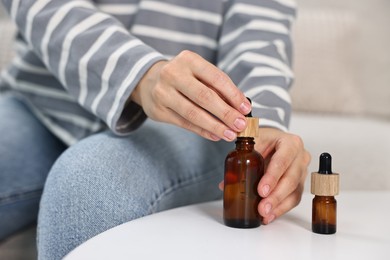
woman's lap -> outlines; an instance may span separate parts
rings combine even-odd
[[[0,125],[0,239],[4,238],[16,231],[35,222],[42,191],[48,172],[50,171],[41,203],[38,234],[40,259],[54,259],[59,258],[84,241],[97,234],[122,223],[159,211],[183,205],[220,198],[221,193],[218,189],[218,183],[222,180],[224,156],[231,145],[223,142],[210,142],[184,130],[165,124],[148,121],[139,129],[127,137],[117,137],[108,132],[97,134],[82,141],[66,150],[50,170],[57,157],[66,149],[65,145],[48,131],[19,99],[9,96],[0,96],[0,117],[3,121]]]
[[[220,198],[221,193],[218,189],[218,183],[223,179],[223,160],[231,144],[223,142],[211,142],[186,131],[166,124],[147,121],[144,125],[127,137],[117,137],[108,132],[101,133],[87,138],[65,151],[55,163],[48,177],[41,203],[39,218],[38,239],[39,237],[38,250],[41,259],[58,259],[75,247],[89,238],[110,228],[131,220],[159,211],[179,206]]]

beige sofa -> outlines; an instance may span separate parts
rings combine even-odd
[[[309,170],[318,171],[318,156],[325,150],[333,155],[333,170],[341,174],[341,191],[349,189],[362,189],[369,190],[390,189],[390,121],[390,49],[390,34],[388,28],[390,21],[390,1],[385,0],[358,1],[354,0],[298,0],[299,12],[294,28],[295,50],[294,69],[296,73],[296,79],[292,92],[294,114],[290,129],[302,137],[313,158]],[[35,232],[31,230],[0,245],[0,259],[26,259],[26,255],[33,259],[35,255],[32,238]],[[0,11],[0,69],[12,55],[11,40],[14,29],[9,21],[2,16]]]
[[[318,171],[318,157],[322,151],[329,151],[333,157],[333,170],[341,173],[341,191],[347,189],[367,189],[371,190],[390,189],[390,125],[390,49],[390,35],[388,27],[390,23],[390,2],[385,0],[358,1],[350,0],[298,0],[298,18],[294,27],[295,51],[294,69],[296,74],[296,79],[292,92],[293,107],[295,111],[290,127],[291,131],[301,135],[312,156],[310,171]]]

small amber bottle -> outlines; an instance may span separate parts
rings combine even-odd
[[[236,143],[236,148],[227,155],[225,162],[223,213],[224,223],[228,226],[238,228],[252,228],[260,226],[261,222],[261,217],[258,212],[258,205],[261,199],[257,191],[257,187],[260,180],[264,173],[264,159],[254,148],[255,143],[253,138],[258,136],[259,126],[259,119],[251,117],[251,113],[247,117],[247,128],[242,132],[238,133]]]
[[[311,193],[315,195],[312,204],[312,230],[314,233],[325,234],[332,234],[336,233],[337,225],[337,200],[333,197],[339,193],[339,174],[332,172],[331,165],[332,159],[330,153],[324,153],[320,155],[320,164],[318,173],[313,172],[311,176]]]

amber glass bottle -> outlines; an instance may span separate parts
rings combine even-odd
[[[257,187],[260,180],[264,173],[264,159],[254,148],[254,137],[258,135],[258,118],[248,118],[247,119],[248,126],[245,131],[238,134],[235,150],[231,151],[227,156],[225,162],[224,191],[224,212],[223,216],[225,225],[237,228],[249,228],[258,227],[261,223],[261,218],[258,212],[258,205],[261,199],[257,191]]]
[[[334,196],[315,196],[313,200],[312,223],[312,230],[314,233],[325,234],[332,234],[336,233],[337,221],[336,217],[337,215],[337,202]]]
[[[331,155],[327,153],[323,153],[320,157],[320,165],[318,173],[312,173],[311,186],[311,191],[315,196],[312,203],[312,230],[314,233],[325,234],[332,234],[336,233],[337,221],[337,202],[334,196],[338,194],[339,190],[339,176],[337,173],[333,173],[331,169]]]

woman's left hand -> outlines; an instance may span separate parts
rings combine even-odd
[[[263,223],[268,224],[278,217],[287,212],[299,204],[302,194],[307,173],[307,168],[310,162],[311,158],[310,154],[305,150],[303,142],[299,136],[281,131],[273,128],[260,128],[260,132],[259,136],[255,141],[256,143],[255,148],[264,158],[266,163],[264,175],[258,185],[258,192],[262,199],[258,206],[259,213],[263,218]]]

